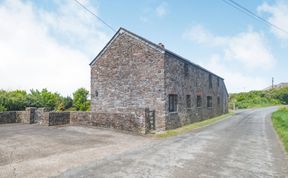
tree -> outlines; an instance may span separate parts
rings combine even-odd
[[[82,111],[88,111],[90,108],[90,101],[88,101],[88,97],[89,91],[84,88],[80,88],[76,90],[73,94],[73,106],[77,109],[75,110]]]
[[[63,98],[64,104],[64,108],[67,109],[71,108],[73,105],[73,99],[70,97],[68,96]]]
[[[50,110],[62,111],[65,109],[64,106],[64,98],[57,93],[55,93],[51,92],[46,89],[42,89],[42,91],[36,90],[31,90],[31,95],[30,93],[28,97],[29,102],[28,106],[37,107],[46,107]]]

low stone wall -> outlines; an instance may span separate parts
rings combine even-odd
[[[42,108],[37,108],[37,110],[35,110],[34,119],[34,123],[38,123],[42,122],[43,119],[46,112],[49,112],[48,108],[44,108],[46,107]]]
[[[0,112],[0,124],[11,123],[28,123],[26,124],[38,123],[41,125],[51,126],[58,125],[63,125],[67,124],[92,126],[122,130],[143,134],[147,133],[148,129],[147,119],[145,113],[145,109],[135,109],[130,111],[115,113],[108,113],[86,112],[44,112],[48,110],[41,108],[38,109],[34,108],[26,108],[26,111],[18,111]]]
[[[10,111],[6,112],[0,112],[0,124],[12,123],[16,123],[17,120],[16,115],[16,111]]]
[[[29,123],[30,124],[31,123],[30,118],[30,116],[28,112],[26,111],[16,111],[16,120],[17,118],[16,123]]]
[[[107,113],[87,112],[71,112],[70,115],[70,124],[75,125],[84,125],[100,127],[107,128],[111,128],[119,130],[123,130],[132,132],[137,133],[145,134],[147,131],[145,120],[145,113],[141,114],[133,112],[129,113]]]
[[[49,126],[58,125],[62,125],[71,123],[70,122],[70,112],[49,112],[48,116],[49,120]]]
[[[15,123],[27,123],[29,124],[34,123],[34,115],[36,108],[29,107],[28,109],[27,107],[25,111],[12,111],[0,112],[0,124]]]

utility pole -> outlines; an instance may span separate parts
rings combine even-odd
[[[274,87],[274,77],[272,77],[272,90]]]

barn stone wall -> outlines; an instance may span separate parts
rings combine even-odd
[[[144,43],[127,33],[123,32],[109,45],[105,52],[98,57],[95,63],[91,67],[91,111],[101,113],[123,113],[132,112],[141,108],[148,108],[156,111],[156,129],[165,129],[165,114],[164,109],[165,105],[164,84],[164,54],[151,45]]]
[[[177,59],[177,57],[166,52],[165,57],[165,86],[166,100],[165,104],[166,124],[166,129],[172,129],[184,125],[205,119],[223,114],[223,113],[227,112],[227,95],[225,85],[223,80],[217,76],[212,74],[212,88],[209,87],[209,72],[202,69],[195,65],[193,65],[188,62],[181,59]],[[169,112],[169,94],[177,95],[177,112]],[[201,96],[202,103],[200,107],[196,107],[196,100],[197,94]],[[186,94],[191,96],[191,107],[187,108]],[[212,96],[212,107],[207,107],[207,96]],[[185,63],[188,70],[185,71],[184,67]],[[220,100],[219,104],[217,100],[218,96]],[[219,87],[218,85],[218,81],[219,79]]]
[[[223,79],[211,73],[204,69],[185,60],[169,51],[164,49],[164,46],[158,46],[136,35],[125,30],[120,30],[112,40],[107,47],[105,47],[91,66],[91,108],[92,112],[105,113],[127,113],[140,108],[148,108],[155,111],[156,125],[156,130],[172,129],[187,124],[222,114],[227,112],[227,100],[228,96]],[[169,94],[177,95],[177,112],[169,112]],[[196,99],[197,95],[201,96],[202,106],[196,107]],[[187,109],[186,98],[190,94],[192,106]],[[207,107],[207,96],[212,97],[212,107]],[[209,87],[209,74],[211,75],[212,81],[212,88]],[[184,67],[187,67],[188,75],[185,74]]]

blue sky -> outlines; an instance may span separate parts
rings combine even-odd
[[[129,0],[78,0],[116,29],[123,27],[156,43],[162,42],[166,48],[208,69],[224,78],[229,92],[238,92],[265,88],[271,84],[271,78],[274,77],[276,83],[287,82],[288,34],[274,29],[261,22],[242,13],[220,0],[208,0],[198,1],[194,0],[180,1],[145,0],[141,1]],[[0,0],[0,16],[1,20],[0,33],[0,88],[12,90],[14,89],[47,88],[65,95],[69,95],[80,86],[89,89],[90,83],[90,72],[89,63],[112,37],[114,33],[72,0],[64,0],[58,1],[54,0]],[[263,0],[243,1],[235,0],[268,21],[288,31],[288,0]]]

